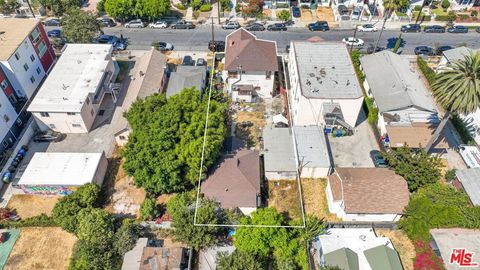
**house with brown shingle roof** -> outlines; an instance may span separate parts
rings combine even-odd
[[[387,221],[394,222],[399,220],[403,213],[405,208],[409,201],[409,193],[407,184],[404,178],[387,168],[336,168],[334,173],[327,177],[327,184],[326,191],[329,211],[336,214],[340,218],[345,221],[368,221],[366,222]]]
[[[272,96],[274,88],[275,74],[278,69],[277,51],[276,42],[259,39],[253,34],[242,28],[241,28],[229,34],[226,38],[226,43],[224,63],[224,71],[223,76],[226,83],[226,90],[233,100],[251,102],[255,101],[257,97],[264,99]]]
[[[213,171],[201,185],[201,192],[207,197],[219,202],[222,208],[234,209],[237,208],[247,215],[256,210],[260,203],[260,167],[259,152],[245,149],[242,149],[230,154],[223,156]]]

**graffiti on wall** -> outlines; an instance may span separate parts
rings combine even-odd
[[[72,193],[77,190],[78,187],[74,186],[40,186],[20,185],[19,187],[22,189],[25,194],[49,195],[61,195],[63,196],[68,195]]]

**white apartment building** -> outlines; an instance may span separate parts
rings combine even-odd
[[[111,45],[107,44],[67,44],[61,56],[56,65],[40,89],[27,110],[32,112],[41,129],[50,129],[58,132],[67,133],[87,133],[90,131],[103,99],[106,94],[112,95],[113,100],[116,101],[116,95],[115,90],[112,90],[111,85],[115,80],[119,70],[117,63],[112,60],[111,54],[113,49]]]

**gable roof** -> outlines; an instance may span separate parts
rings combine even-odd
[[[327,177],[330,184],[334,200],[344,200],[345,213],[368,214],[402,214],[405,206],[409,203],[409,192],[407,184],[405,180],[394,172],[386,168],[336,168],[334,174]],[[342,185],[343,187],[343,197],[342,194]]]
[[[399,55],[387,50],[385,50],[374,54],[366,55],[360,58],[361,65],[367,80],[369,86],[380,112],[384,112],[414,107],[418,109],[433,112],[437,112],[430,93],[427,89],[420,76],[411,65],[408,59],[404,56]]]
[[[402,264],[401,264],[398,253],[393,249],[384,245],[382,245],[366,250],[364,250],[364,254],[366,258],[372,269],[393,270],[403,270]]]
[[[460,47],[448,50],[442,52],[443,56],[445,57],[447,61],[451,63],[452,62],[464,59],[464,58],[466,55],[470,55],[471,53],[475,53],[475,49],[474,51],[473,49],[463,46]]]
[[[222,158],[212,174],[201,184],[201,191],[208,197],[214,199],[220,203],[223,208],[248,207],[257,207],[257,195],[260,194],[260,171],[259,152],[244,149],[238,151],[234,154],[225,156]]]
[[[224,70],[237,71],[240,65],[243,71],[277,71],[278,67],[276,43],[274,41],[270,41],[258,39],[250,32],[242,28],[241,28],[229,34],[226,38],[225,61]]]
[[[458,179],[461,183],[465,191],[469,197],[473,205],[480,206],[480,168],[470,168],[468,169],[456,170],[456,175]]]
[[[336,266],[344,270],[360,270],[359,265],[358,256],[355,252],[348,248],[341,248],[339,249],[331,252],[324,255],[325,259],[326,265],[332,266]]]
[[[176,71],[171,73],[167,88],[166,93],[167,98],[173,95],[180,93],[183,89],[188,88],[194,87],[198,90],[203,90],[205,85],[206,75],[206,70],[204,66],[177,66]]]

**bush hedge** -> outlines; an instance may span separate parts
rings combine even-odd
[[[417,64],[430,85],[431,85],[435,82],[436,78],[436,75],[434,71],[429,67],[427,63],[423,58],[419,57],[417,57]]]
[[[179,3],[175,5],[176,8],[180,10],[186,10],[186,7],[181,3]]]
[[[207,12],[211,10],[211,5],[207,3],[208,4],[205,4],[201,5],[199,10],[201,11],[199,12]]]
[[[8,221],[4,220],[0,222],[0,228],[10,228],[31,227],[53,227],[58,226],[55,222],[51,216],[47,216],[46,214],[42,214],[40,215],[24,219],[17,221]]]

